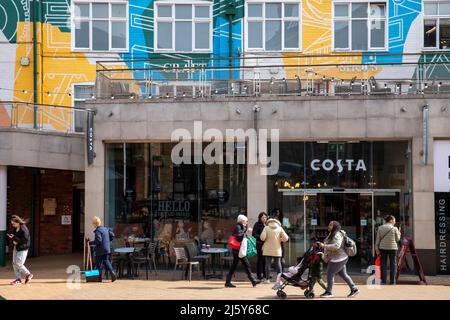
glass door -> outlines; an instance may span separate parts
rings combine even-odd
[[[375,229],[374,220],[374,197],[373,192],[369,192],[365,193],[359,193],[359,225],[357,228],[357,235],[356,240],[358,248],[358,252],[357,256],[355,260],[360,261],[360,268],[362,273],[365,273],[367,269],[372,263],[372,259],[374,255],[374,227]]]

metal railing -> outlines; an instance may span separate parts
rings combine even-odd
[[[450,62],[445,59],[428,59],[421,53],[416,54],[379,54],[368,56],[356,54],[315,55],[267,57],[262,56],[233,59],[231,67],[228,58],[205,59],[201,58],[183,59],[161,59],[113,61],[97,62],[96,98],[124,99],[183,98],[211,98],[218,97],[275,95],[294,96],[382,95],[429,94],[450,93]]]
[[[27,129],[41,131],[47,131],[71,133],[84,133],[86,126],[86,114],[89,110],[81,108],[74,108],[65,106],[45,105],[36,105],[31,103],[19,102],[2,102],[2,105],[6,112],[6,119],[4,115],[0,127],[7,127],[23,129]],[[34,113],[36,113],[36,128],[34,122]]]

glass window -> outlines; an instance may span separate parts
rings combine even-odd
[[[264,24],[266,25],[265,31],[266,41],[265,46],[266,50],[275,51],[281,50],[282,46],[281,45],[282,34],[281,21],[268,21]]]
[[[96,51],[127,51],[128,42],[128,31],[127,2],[119,3],[103,3],[75,2],[72,20],[74,33],[73,40],[73,49],[89,50]]]
[[[437,29],[436,20],[425,20],[424,23],[424,47],[428,47],[435,48],[437,44],[436,37],[437,39]]]
[[[261,4],[248,4],[248,17],[262,17],[262,9],[263,5]]]
[[[190,163],[174,164],[171,160],[171,153],[175,143],[131,143],[129,144],[106,144],[105,173],[105,211],[108,215],[105,219],[106,226],[114,229],[117,238],[132,241],[134,237],[148,237],[158,242],[163,254],[169,254],[169,244],[179,241],[192,241],[196,238],[202,243],[226,245],[228,237],[232,232],[239,214],[246,214],[246,164],[193,164],[192,157]],[[233,158],[237,159],[237,148]]]
[[[74,98],[74,107],[77,108],[73,110],[74,120],[74,132],[84,132],[86,125],[86,112],[79,110],[85,108],[85,100],[91,99],[94,92],[94,85],[74,85],[73,100]]]
[[[299,3],[267,2],[261,3],[248,3],[246,13],[246,29],[248,30],[246,40],[247,48],[252,50],[273,51],[296,50],[300,50],[301,44],[301,32],[300,7]]]
[[[449,25],[450,17],[450,4],[449,0],[444,2],[429,2],[424,4],[424,20],[423,25],[424,27],[423,32],[424,36],[423,41],[423,47],[433,49],[441,49],[446,50],[450,49],[450,29]]]
[[[387,24],[386,15],[386,2],[356,2],[347,4],[337,3],[334,4],[334,49],[361,51],[386,49]],[[350,9],[350,17],[348,14]]]
[[[158,23],[157,34],[157,40],[158,38],[157,47],[159,49],[171,49],[172,47],[172,23],[166,22],[160,22]]]
[[[335,17],[348,17],[348,9],[349,5],[347,4],[335,4],[335,12],[334,10]]]
[[[349,22],[347,21],[335,21],[334,26],[334,46],[335,48],[344,49],[348,49],[349,47],[349,36],[348,38],[349,30]]]
[[[211,5],[169,4],[165,0],[164,4],[156,2],[155,9],[158,14],[155,18],[156,42],[155,48],[160,50],[169,51],[191,52],[202,51],[211,51],[211,36],[212,25],[211,10]]]

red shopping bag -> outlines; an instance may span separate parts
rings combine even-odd
[[[228,247],[231,249],[239,250],[240,248],[240,243],[234,235],[233,235],[229,237],[228,242]]]
[[[376,279],[381,279],[381,260],[380,255],[377,255],[376,259],[375,260],[375,275]]]

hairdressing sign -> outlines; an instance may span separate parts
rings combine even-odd
[[[436,256],[437,270],[438,274],[450,274],[450,263],[449,258],[450,236],[449,228],[450,220],[450,141],[446,141],[434,141],[434,179],[435,183],[434,187],[435,193],[435,214]]]

